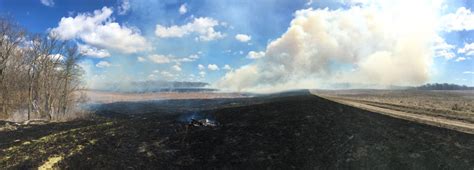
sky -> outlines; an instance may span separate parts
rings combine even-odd
[[[70,40],[78,45],[84,57],[80,64],[85,72],[83,79],[89,88],[103,88],[108,83],[127,83],[137,81],[159,80],[170,81],[200,81],[210,83],[211,87],[232,91],[275,91],[302,88],[333,88],[342,86],[355,88],[366,87],[413,86],[429,83],[453,83],[474,86],[474,2],[467,0],[388,0],[383,2],[372,0],[251,0],[160,0],[102,0],[88,1],[66,0],[0,0],[0,15],[10,16],[30,32],[54,35],[63,40]]]

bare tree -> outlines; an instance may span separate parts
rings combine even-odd
[[[17,49],[20,43],[24,38],[24,32],[18,25],[13,23],[10,19],[1,16],[0,21],[0,84],[1,104],[2,112],[4,116],[8,115],[7,112],[12,103],[8,100],[10,96],[8,83],[6,79],[6,74],[7,67],[9,63],[9,59],[13,56]]]
[[[58,40],[54,34],[27,36],[18,25],[12,24],[11,20],[0,18],[0,103],[1,113],[0,117],[11,117],[27,113],[27,119],[36,118],[47,118],[50,120],[69,114],[69,108],[75,105],[77,96],[75,94],[80,84],[81,68],[77,65],[81,57],[78,51],[76,44],[72,42]]]
[[[78,87],[80,84],[79,80],[82,72],[80,68],[77,64],[81,57],[82,57],[78,50],[77,46],[68,46],[66,49],[66,54],[64,62],[64,68],[62,72],[63,76],[62,77],[63,84],[62,91],[61,103],[60,104],[62,109],[61,110],[62,113],[65,114],[67,113],[67,109],[72,102],[71,99],[74,99],[74,92],[78,90]]]

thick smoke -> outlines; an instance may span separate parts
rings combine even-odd
[[[257,91],[273,91],[294,88],[307,88],[326,87],[339,83],[362,84],[369,84],[377,86],[404,85],[416,85],[421,84],[429,80],[433,53],[432,45],[437,36],[437,13],[442,3],[431,4],[423,1],[415,2],[408,2],[397,5],[389,3],[383,4],[359,4],[346,9],[331,10],[327,9],[307,9],[297,11],[287,31],[280,37],[268,44],[264,56],[255,62],[237,69],[228,73],[215,84],[220,88],[231,90]]]

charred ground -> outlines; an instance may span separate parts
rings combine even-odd
[[[14,131],[0,132],[0,167],[9,169],[38,167],[47,163],[55,167],[76,169],[157,168],[250,168],[315,169],[337,168],[384,169],[388,168],[433,169],[468,169],[474,167],[474,136],[459,132],[398,119],[340,104],[315,96],[306,91],[259,97],[234,99],[175,100],[156,102],[126,102],[105,104],[95,109],[100,116],[92,120],[24,127]],[[191,111],[214,119],[220,124],[216,127],[191,127],[179,119]]]

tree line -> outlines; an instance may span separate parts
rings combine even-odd
[[[75,43],[61,40],[52,34],[35,34],[29,33],[10,18],[0,17],[0,118],[25,117],[25,119],[47,119],[51,120],[58,119],[69,116],[80,98],[78,91],[81,84],[80,79],[82,72],[78,64],[81,58],[77,45]]]
[[[421,90],[474,90],[474,87],[469,87],[465,85],[450,84],[446,83],[437,83],[429,84],[430,83],[417,87],[416,88],[416,89]]]

